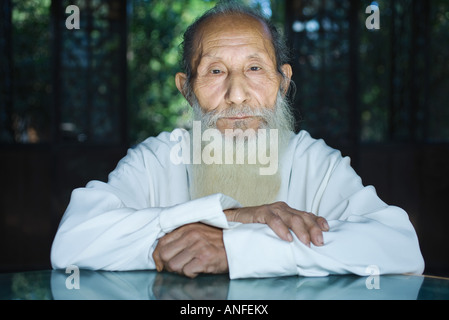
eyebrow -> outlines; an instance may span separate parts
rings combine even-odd
[[[215,55],[211,54],[204,54],[206,55],[202,55],[201,58],[208,58],[220,60],[224,59],[220,56]],[[247,56],[246,59],[264,59],[258,53],[254,53]]]

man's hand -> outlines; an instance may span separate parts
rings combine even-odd
[[[225,212],[228,221],[232,221],[244,223],[262,223],[267,224],[281,239],[292,242],[293,238],[290,232],[291,229],[301,242],[310,247],[310,241],[316,246],[320,246],[324,244],[322,232],[330,230],[326,219],[307,212],[297,210],[290,207],[285,202],[277,202],[275,203],[266,205],[225,210]]]
[[[183,226],[160,238],[153,255],[157,270],[161,271],[164,269],[193,278],[202,273],[211,273],[215,274],[228,272],[228,263],[223,241],[223,233],[221,229],[213,227],[200,223],[194,223]]]

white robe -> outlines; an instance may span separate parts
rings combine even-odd
[[[415,231],[405,211],[397,207],[388,205],[381,201],[372,186],[364,187],[360,178],[351,167],[349,158],[341,156],[340,152],[329,147],[321,140],[314,140],[305,130],[292,137],[279,165],[282,181],[277,199],[296,209],[313,213],[327,219],[331,230],[323,233],[324,245],[307,247],[298,240],[292,232],[294,242],[282,241],[266,224],[250,224],[228,223],[222,210],[240,206],[238,202],[225,195],[217,194],[191,201],[189,190],[189,166],[184,164],[174,164],[170,157],[170,151],[179,142],[170,140],[170,133],[165,132],[156,137],[149,138],[128,152],[109,176],[108,182],[90,181],[86,187],[74,190],[68,207],[61,221],[52,246],[51,259],[53,268],[58,269],[73,265],[86,269],[103,270],[132,270],[155,269],[152,254],[159,238],[180,226],[195,222],[201,222],[221,228],[228,261],[230,278],[265,277],[290,275],[315,276],[352,273],[365,276],[377,271],[381,274],[408,273],[423,273],[424,263]]]

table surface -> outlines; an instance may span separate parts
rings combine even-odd
[[[201,275],[194,279],[189,279],[182,276],[165,272],[143,271],[113,272],[84,270],[80,269],[78,274],[69,270],[49,270],[8,273],[0,273],[0,300],[88,300],[93,299],[98,300],[109,299],[120,300],[124,299],[141,300],[166,300],[170,299],[181,300],[325,300],[445,300],[449,299],[449,279],[440,277],[409,275],[390,275],[363,277],[352,275],[343,275],[313,278],[296,276],[256,279],[247,279],[229,280],[228,275]]]

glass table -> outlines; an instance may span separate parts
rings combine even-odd
[[[201,275],[193,279],[166,272],[142,271],[114,272],[85,270],[48,270],[8,273],[0,273],[0,300],[152,300],[445,300],[449,299],[449,279],[440,277],[409,275],[388,275],[363,277],[352,275],[343,275],[313,278],[296,276],[271,278],[230,280],[227,274],[219,275]]]

